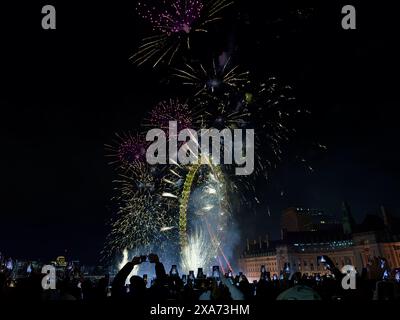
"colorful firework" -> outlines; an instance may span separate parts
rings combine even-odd
[[[163,130],[169,135],[169,121],[177,121],[177,132],[187,128],[191,128],[195,127],[197,114],[187,103],[183,103],[178,100],[171,99],[168,101],[163,101],[157,104],[151,111],[148,117],[145,121],[145,126],[149,128],[159,128]]]
[[[268,178],[268,173],[282,158],[284,146],[295,132],[292,126],[294,116],[301,112],[294,103],[290,87],[280,85],[273,77],[260,84],[256,81],[250,81],[250,74],[234,64],[225,52],[208,66],[187,58],[191,62],[174,71],[174,77],[191,90],[191,97],[184,102],[174,99],[160,102],[152,109],[144,123],[145,129],[160,128],[170,137],[169,122],[176,121],[178,125],[177,132],[189,128],[197,130],[205,128],[230,129],[252,129],[256,130],[255,173],[252,177],[235,176],[234,165],[193,164],[185,166],[178,164],[150,167],[144,162],[147,145],[141,137],[127,135],[120,138],[115,147],[107,146],[119,167],[120,178],[115,182],[119,196],[115,198],[119,206],[117,217],[113,220],[109,243],[110,248],[120,253],[123,249],[161,247],[167,242],[173,242],[180,247],[181,266],[186,272],[200,266],[208,267],[212,261],[219,261],[222,268],[221,258],[232,269],[224,252],[228,236],[232,234],[233,211],[241,205],[248,208],[259,202],[255,194],[255,178],[262,176]],[[170,65],[179,52],[191,50],[194,33],[207,31],[210,24],[220,19],[221,11],[233,3],[228,0],[141,0],[137,7],[137,14],[151,26],[153,34],[143,39],[137,51],[131,58],[138,66],[151,61],[154,67],[163,62]],[[233,201],[241,201],[239,206]]]
[[[202,127],[213,127],[221,130],[226,128],[231,129],[255,129],[255,161],[257,165],[255,169],[255,176],[264,175],[267,179],[270,169],[274,167],[282,160],[283,148],[295,133],[294,125],[294,121],[298,115],[307,111],[299,108],[294,97],[290,86],[281,85],[275,77],[270,77],[264,82],[250,81],[250,75],[248,75],[245,83],[241,86],[232,86],[233,90],[223,90],[223,94],[214,94],[208,93],[194,98],[194,103],[204,110],[199,118]],[[229,166],[224,166],[223,170],[229,173]]]
[[[254,178],[235,176],[233,165],[196,165],[182,166],[177,164],[158,169],[136,160],[132,165],[126,167],[117,186],[120,196],[117,200],[121,203],[117,219],[113,222],[112,245],[120,250],[157,243],[163,238],[180,239],[181,252],[192,252],[207,238],[209,251],[214,258],[223,256],[222,243],[231,213],[227,200],[234,194],[241,197],[234,197],[247,207],[258,200],[254,193]],[[280,86],[274,77],[256,86],[248,82],[246,87],[238,87],[223,94],[211,94],[200,95],[193,100],[205,111],[197,121],[187,104],[174,100],[160,102],[150,113],[147,126],[168,130],[170,121],[178,121],[178,131],[187,128],[192,128],[194,122],[201,128],[214,127],[221,129],[251,128],[256,130],[258,138],[256,147],[263,151],[256,153],[256,174],[266,176],[269,169],[281,159],[282,145],[290,138],[292,115],[301,112],[295,106],[290,87]],[[183,264],[187,265],[187,257],[183,258]],[[189,244],[195,247],[188,248]],[[207,264],[211,261],[202,261]]]
[[[163,8],[164,9],[158,8],[151,3],[143,2],[138,2],[137,10],[140,17],[150,23],[154,31],[158,31],[168,35],[181,32],[189,33],[193,25],[200,17],[203,6],[202,1],[198,0],[174,1],[164,1],[166,0],[160,2]]]
[[[193,104],[198,106],[202,112],[199,118],[200,127],[204,128],[231,129],[255,129],[255,173],[250,177],[241,177],[234,174],[235,165],[222,165],[221,169],[226,177],[229,177],[230,190],[236,190],[243,207],[253,207],[258,201],[255,192],[255,178],[262,177],[268,179],[270,171],[281,161],[284,150],[290,138],[295,134],[294,121],[297,115],[304,112],[297,105],[290,86],[281,85],[275,77],[270,77],[264,82],[250,81],[250,75],[246,72],[243,82],[239,81],[238,85],[228,85],[222,86],[220,91],[207,89],[205,77],[201,82],[183,82],[193,87],[198,91],[193,100]],[[221,144],[221,154],[223,154],[223,144]],[[244,151],[246,146],[243,142]]]
[[[190,44],[191,34],[195,32],[207,32],[207,28],[209,24],[220,19],[219,13],[225,8],[233,3],[227,0],[212,0],[207,2],[200,0],[168,0],[157,1],[139,2],[137,8],[138,15],[150,24],[153,30],[157,34],[143,39],[141,44],[138,50],[131,58],[134,62],[140,65],[150,60],[154,60],[153,68],[163,60],[170,64],[180,49],[185,48],[190,49]]]

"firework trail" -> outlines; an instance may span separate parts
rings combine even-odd
[[[222,0],[213,0],[209,1],[197,0],[164,0],[158,1],[152,0],[147,2],[142,1],[138,3],[137,12],[140,17],[151,25],[154,35],[143,39],[141,44],[138,50],[131,58],[136,64],[141,65],[150,60],[155,61],[153,67],[157,66],[161,61],[165,61],[170,64],[180,49],[190,49],[190,41],[192,33],[201,32],[206,32],[209,24],[221,19],[219,15],[221,11],[232,4],[232,1]]]

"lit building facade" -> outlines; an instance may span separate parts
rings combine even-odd
[[[244,272],[250,281],[259,279],[261,266],[264,265],[271,274],[279,275],[287,262],[292,270],[308,274],[324,274],[328,272],[317,260],[318,256],[325,255],[329,256],[339,269],[346,265],[352,265],[361,271],[372,257],[382,257],[386,258],[390,267],[400,267],[400,224],[387,214],[385,210],[381,208],[383,219],[376,216],[368,216],[361,225],[355,225],[348,206],[344,203],[343,207],[342,224],[331,224],[330,228],[311,231],[298,231],[303,229],[289,231],[282,227],[282,235],[280,240],[270,241],[268,235],[264,238],[260,237],[252,242],[247,241],[246,249],[239,260],[240,269]],[[289,224],[282,223],[283,227]],[[293,225],[300,226],[297,222]],[[285,210],[283,215],[289,211]],[[290,214],[293,215],[292,208]]]

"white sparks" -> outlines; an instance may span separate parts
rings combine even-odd
[[[177,198],[179,197],[171,193],[165,192],[163,193],[162,194],[163,197],[173,198]]]
[[[209,205],[204,206],[202,209],[204,211],[210,211],[213,207],[214,209],[214,206],[209,204]]]
[[[175,227],[171,226],[165,226],[167,227],[163,227],[159,230],[162,232],[168,231],[173,229]]]

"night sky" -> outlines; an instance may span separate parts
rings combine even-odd
[[[107,232],[106,224],[115,210],[112,200],[115,173],[108,163],[104,144],[112,142],[115,132],[134,131],[143,115],[157,102],[170,96],[175,89],[168,85],[168,70],[151,70],[148,66],[139,68],[127,60],[134,52],[139,40],[148,30],[145,23],[136,18],[134,0],[127,4],[116,0],[108,4],[49,1],[45,3],[1,6],[0,95],[0,140],[2,152],[0,159],[1,195],[0,218],[0,251],[18,258],[52,259],[68,250],[68,256],[89,263],[97,263]],[[273,173],[269,184],[258,182],[258,197],[263,201],[252,215],[245,210],[236,218],[240,223],[243,237],[270,232],[276,238],[279,234],[279,219],[282,209],[292,205],[324,209],[327,213],[339,215],[342,200],[348,201],[358,222],[368,213],[376,213],[380,204],[384,204],[392,214],[400,215],[398,197],[400,172],[397,165],[400,161],[399,144],[398,37],[395,10],[381,2],[369,5],[356,2],[323,1],[302,3],[285,1],[243,1],[237,0],[235,10],[228,10],[220,28],[199,42],[198,56],[217,56],[223,51],[230,52],[237,63],[260,74],[274,75],[294,88],[299,105],[310,110],[311,114],[297,125],[298,133],[287,147],[287,157]],[[41,30],[41,6],[54,3],[57,11],[57,30]],[[357,10],[357,30],[342,30],[341,25],[341,9],[344,4],[354,4]],[[303,155],[315,171],[310,171],[293,159],[295,154]],[[314,147],[317,142],[326,145],[329,149],[323,152]],[[270,206],[271,218],[266,212]]]

